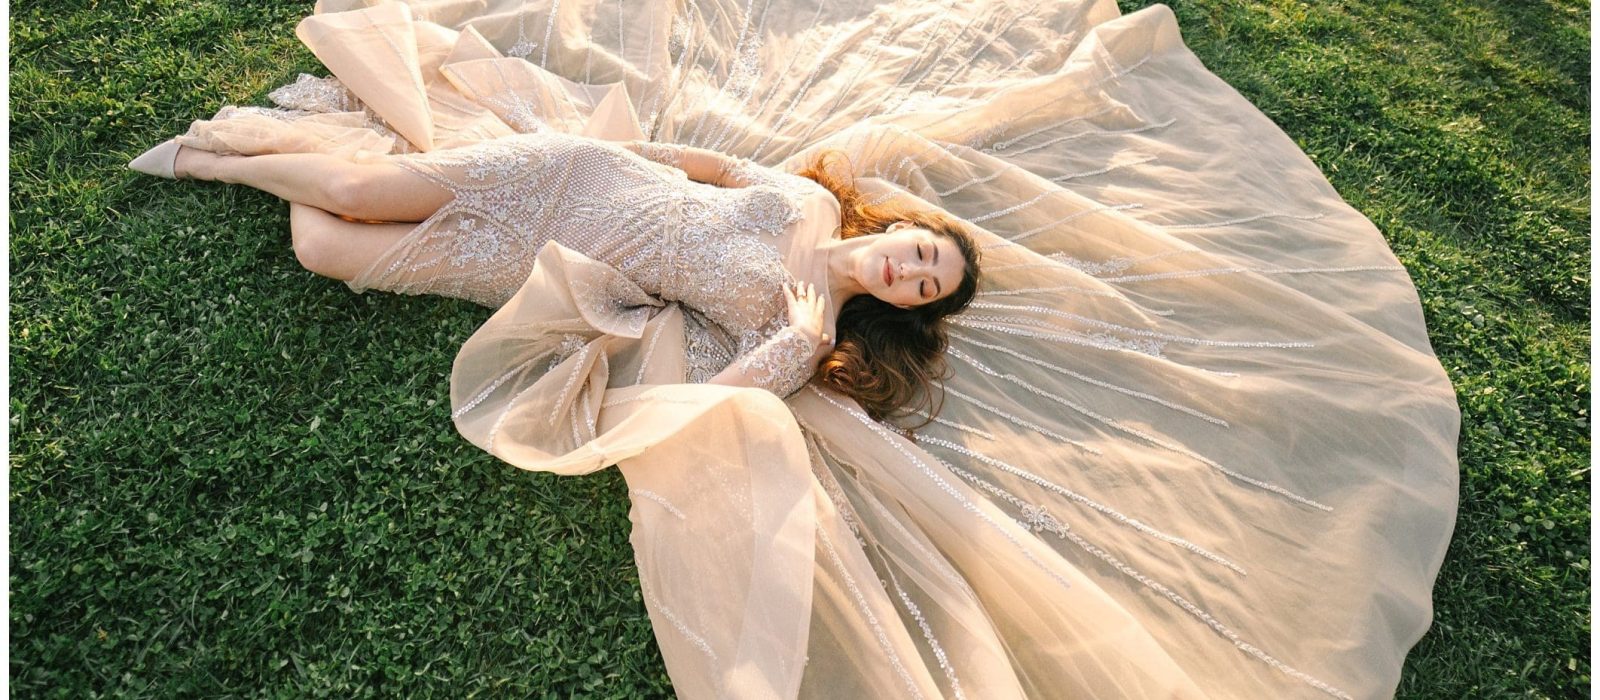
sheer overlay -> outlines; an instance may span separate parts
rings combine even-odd
[[[811,384],[792,394],[687,383],[753,347],[716,319],[715,303],[662,294],[638,273],[568,240],[487,239],[499,272],[478,300],[498,309],[457,355],[451,385],[456,426],[472,442],[519,468],[578,475],[617,464],[629,483],[640,586],[673,684],[681,697],[1057,697],[1391,697],[1405,656],[1431,622],[1430,592],[1455,521],[1459,414],[1451,385],[1431,350],[1414,286],[1377,229],[1344,201],[1293,141],[1189,52],[1166,5],[1121,15],[1112,0],[928,2],[506,0],[324,1],[297,31],[335,77],[306,77],[273,93],[277,108],[232,107],[182,136],[184,144],[241,153],[314,151],[417,165],[530,135],[692,144],[793,173],[820,149],[842,149],[868,198],[941,210],[979,228],[985,272],[974,304],[955,321],[942,413],[915,434],[872,420],[852,401]],[[811,251],[838,221],[821,196],[775,241],[788,277],[823,281]],[[749,284],[726,303],[748,303],[772,288]],[[417,233],[390,251],[395,260],[418,253]],[[564,223],[534,212],[531,225],[559,230]],[[495,178],[526,173],[500,160]]]

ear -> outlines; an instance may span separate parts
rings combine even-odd
[[[913,224],[907,221],[898,221],[889,225],[885,230],[886,233],[890,233],[912,226]]]

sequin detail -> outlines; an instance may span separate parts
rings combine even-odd
[[[690,383],[706,383],[725,367],[733,362],[735,350],[726,338],[726,334],[696,313],[689,311],[684,317],[685,355],[685,380]]]
[[[712,322],[736,334],[759,329],[784,310],[781,287],[786,277],[780,254],[770,241],[801,220],[804,196],[820,186],[809,180],[734,159],[728,178],[750,185],[732,188],[692,182],[616,144],[552,132],[511,136],[466,147],[396,158],[393,162],[451,191],[455,197],[384,258],[381,268],[362,275],[360,287],[455,296],[497,308],[513,295],[531,271],[536,251],[550,239],[615,268],[646,293],[699,310]],[[652,156],[667,158],[674,146],[646,147]]]
[[[811,452],[812,473],[822,487],[826,496],[833,505],[836,511],[864,550],[866,545],[854,504],[850,502],[826,461],[822,457],[823,452],[836,464],[845,464],[835,455],[813,434],[802,424],[802,430],[809,436],[808,446]]]
[[[801,387],[813,372],[805,363],[813,350],[794,331],[784,335],[782,284],[789,278],[774,240],[801,219],[804,196],[821,187],[810,180],[729,157],[719,178],[734,188],[689,181],[680,170],[660,167],[677,163],[681,146],[639,143],[640,156],[618,145],[557,133],[516,135],[463,148],[397,158],[395,163],[451,191],[455,197],[359,280],[359,287],[454,296],[497,307],[514,295],[530,273],[537,250],[551,239],[623,274],[584,275],[596,283],[572,285],[577,304],[639,332],[648,315],[634,312],[663,300],[680,302],[686,311],[686,380],[705,383],[743,354],[745,369],[760,387],[784,396]],[[571,354],[559,352],[555,363]]]
[[[984,374],[1009,381],[1041,397],[1062,405],[1112,428],[1139,438],[1153,445],[1187,456],[1239,481],[1276,493],[1289,499],[1323,511],[1333,511],[1332,507],[1299,495],[1280,486],[1244,475],[1192,450],[1102,415],[1066,398],[1031,384],[1013,374],[999,372],[955,348],[950,348],[949,354],[965,362]]]
[[[652,142],[641,142],[634,145],[640,155],[652,161],[676,168],[681,168],[680,149],[671,145]]]
[[[1353,696],[1312,676],[1291,667],[1244,640],[1236,633],[1199,607],[1164,585],[1142,574],[1104,550],[1088,542],[1074,532],[1067,531],[1064,536],[1086,551],[1164,597],[1206,624],[1212,629],[1233,643],[1235,647],[1280,671],[1325,693],[1342,700],[1353,700]]]
[[[914,453],[907,449],[907,442],[898,439],[881,423],[873,420],[863,411],[856,407],[844,404],[813,386],[811,391],[837,409],[843,410],[869,430],[876,434],[883,442],[903,456],[939,489],[956,501],[966,512],[979,518],[1017,548],[1022,555],[1064,588],[1072,588],[1071,584],[1061,572],[1041,560],[1023,544],[1017,536],[979,507],[951,482],[945,479]]]
[[[561,363],[584,348],[587,342],[584,337],[574,334],[563,334],[557,347],[550,360],[548,371],[553,371]]]
[[[953,697],[957,700],[965,700],[966,697],[962,690],[954,668],[941,644],[937,640],[932,628],[919,608],[914,602],[891,570],[885,569],[901,602],[912,615],[951,686]]]
[[[881,650],[887,655],[890,665],[906,685],[907,690],[915,697],[920,698],[922,695],[893,648],[884,629],[872,611],[868,601],[836,550],[823,527],[819,524],[815,531],[817,539],[822,545],[853,598],[858,610],[872,628]]]
[[[815,351],[815,344],[802,333],[791,327],[785,327],[757,348],[745,354],[738,365],[756,387],[766,389],[781,397],[786,397],[796,391],[807,382],[814,372],[807,361]]]
[[[639,488],[634,488],[629,491],[633,495],[655,502],[679,520],[686,520],[686,515],[663,496],[653,491]]]
[[[718,656],[703,636],[697,633],[691,628],[656,596],[647,578],[642,576],[640,580],[641,591],[650,607],[667,620],[681,635],[710,660],[714,665],[718,660]]]
[[[1184,539],[1166,533],[1038,475],[953,442],[925,435],[918,438],[918,442],[941,447],[963,455],[974,462],[984,464],[1000,471],[1017,477],[1065,497],[1072,501],[1103,514],[1122,524],[1153,538],[1180,547],[1244,575],[1246,571],[1232,562]],[[940,460],[941,464],[952,471],[1018,507],[1022,515],[1021,521],[1034,532],[1049,531],[1061,536],[1066,527],[1045,510],[1044,506],[1027,503],[953,465]]]
[[[295,82],[279,87],[267,95],[272,102],[285,109],[317,113],[346,112],[362,111],[364,107],[358,98],[345,87],[337,78],[331,77],[322,78],[301,72]]]

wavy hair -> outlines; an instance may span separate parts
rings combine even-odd
[[[934,384],[950,375],[944,356],[948,341],[944,318],[964,309],[975,296],[980,272],[978,248],[970,231],[959,221],[934,211],[900,206],[867,203],[855,185],[847,155],[836,149],[819,152],[798,174],[815,181],[831,192],[841,204],[841,239],[880,234],[891,224],[902,220],[954,241],[965,262],[961,281],[952,292],[935,301],[903,310],[870,294],[858,294],[844,303],[837,320],[834,349],[820,362],[815,380],[858,401],[875,421],[901,417],[920,410],[928,417],[917,428],[927,424],[942,409],[943,393],[935,397]],[[842,160],[843,177],[830,166]]]

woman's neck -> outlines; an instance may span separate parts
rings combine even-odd
[[[850,298],[867,291],[854,276],[859,251],[870,241],[868,236],[860,236],[852,239],[829,241],[822,246],[822,252],[826,255],[828,295],[835,309],[840,308]]]

